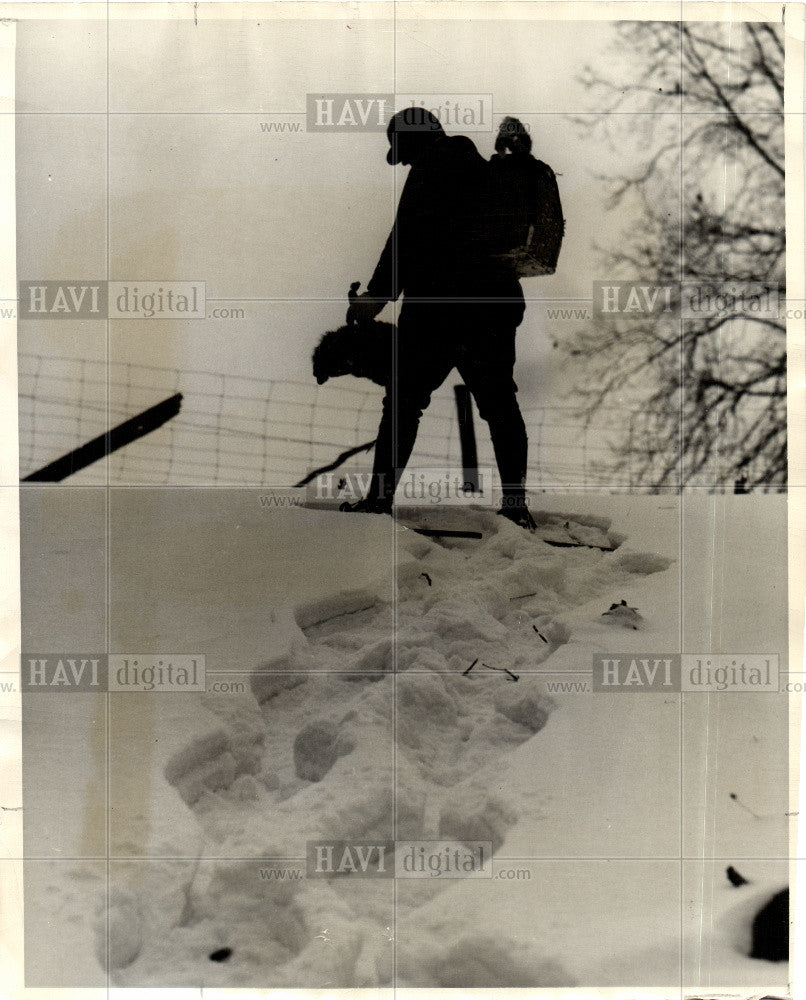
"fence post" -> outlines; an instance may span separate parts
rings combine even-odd
[[[454,386],[457,410],[462,466],[464,479],[463,492],[468,493],[480,493],[477,450],[470,392],[465,384],[459,384]]]
[[[97,437],[23,478],[22,482],[59,482],[102,458],[110,455],[119,449],[159,428],[179,413],[183,397],[181,393],[177,393],[170,397],[116,426],[106,433]]]

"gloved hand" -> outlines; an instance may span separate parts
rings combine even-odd
[[[385,300],[372,297],[367,291],[360,296],[350,296],[350,304],[347,311],[346,318],[346,324],[356,323],[360,324],[372,321],[382,310],[386,303]]]

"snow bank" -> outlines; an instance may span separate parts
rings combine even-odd
[[[393,984],[400,986],[505,987],[675,983],[679,980],[681,892],[697,886],[695,865],[680,888],[679,697],[579,694],[554,682],[583,681],[596,651],[677,648],[679,637],[677,514],[658,514],[658,498],[634,498],[615,524],[604,507],[618,508],[618,500],[597,498],[538,517],[543,535],[531,536],[488,511],[463,512],[466,525],[484,533],[481,540],[426,538],[380,517],[348,518],[316,510],[285,514],[300,546],[298,564],[312,574],[239,619],[253,655],[244,693],[162,696],[140,744],[149,775],[120,807],[123,852],[177,861],[117,863],[113,871],[111,955],[103,955],[104,911],[96,919],[97,950],[118,986],[378,987]],[[306,843],[322,840],[489,840],[495,852],[493,879],[397,881],[397,909],[390,879],[305,878]],[[689,954],[707,955],[692,983],[785,982],[785,967],[746,958],[744,934],[756,901],[727,884],[713,906],[714,926],[684,929]],[[371,565],[344,564],[344,547],[327,547],[322,540],[357,523]],[[625,630],[603,613],[622,600],[641,612],[640,628]],[[754,871],[752,891],[770,896],[783,871]],[[644,518],[639,547],[624,540],[641,499]],[[136,729],[144,704],[132,699],[120,725]],[[394,551],[399,557],[394,578],[380,569],[377,554]],[[545,538],[575,532],[581,547],[554,547]],[[162,610],[164,648],[181,648]],[[530,869],[531,879],[501,881],[516,866]],[[228,633],[215,647],[219,659],[239,638]],[[716,868],[706,876],[721,886]]]

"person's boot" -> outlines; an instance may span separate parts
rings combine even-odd
[[[526,503],[525,476],[518,483],[504,483],[503,488],[502,505],[497,513],[501,516],[505,517],[520,527],[531,532],[535,531],[537,526]]]
[[[537,525],[526,504],[524,495],[511,494],[505,495],[503,499],[501,508],[497,512],[497,514],[506,518],[531,533],[535,532]]]

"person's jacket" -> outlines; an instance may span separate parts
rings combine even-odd
[[[402,292],[409,298],[449,298],[502,297],[522,299],[520,284],[508,266],[494,256],[501,248],[493,245],[488,212],[490,174],[489,165],[481,156],[471,140],[463,136],[439,137],[421,159],[412,165],[402,191],[394,224],[367,290],[370,295],[387,300],[396,300]]]

